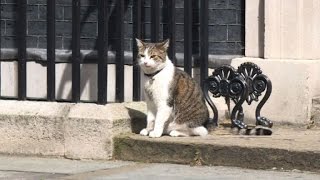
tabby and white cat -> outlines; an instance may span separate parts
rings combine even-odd
[[[136,38],[138,49],[138,62],[145,75],[147,78],[144,88],[147,107],[147,127],[141,130],[140,134],[146,136],[155,137],[159,137],[165,134],[176,137],[179,136],[204,136],[208,134],[207,130],[204,126],[209,117],[207,106],[206,106],[202,91],[199,86],[188,74],[181,70],[174,67],[172,61],[168,58],[167,51],[169,44],[169,40],[157,43],[146,43]]]

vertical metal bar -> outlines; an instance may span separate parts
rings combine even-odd
[[[200,60],[199,58],[200,64],[200,80],[201,86],[203,89],[204,81],[208,75],[208,0],[201,0],[200,3],[200,27]]]
[[[118,39],[119,37],[118,45],[118,49],[116,55],[116,101],[119,102],[123,102],[124,100],[124,0],[118,0],[117,9],[117,17],[119,18],[118,27]]]
[[[107,80],[108,66],[107,68],[108,62],[108,38],[107,33],[108,35],[107,29],[108,31],[107,25],[108,27],[107,18],[107,1],[103,0],[98,0],[98,60],[98,103],[101,104],[106,104],[107,102]]]
[[[72,101],[75,102],[79,102],[80,100],[80,51],[80,0],[73,0],[72,3]]]
[[[0,23],[0,98],[1,96],[1,21]],[[0,21],[1,19],[1,12],[0,14]],[[1,8],[1,2],[0,4],[0,10]]]
[[[55,0],[47,0],[47,100],[52,101],[56,100],[55,99],[55,38],[56,34],[55,33]]]
[[[141,80],[140,69],[136,63],[137,57],[137,48],[135,38],[141,38],[141,26],[142,11],[141,13],[142,8],[142,4],[141,0],[135,0],[134,2],[133,11],[135,11],[135,15],[133,23],[133,32],[134,30],[133,37],[133,47],[132,45],[133,49],[133,101],[137,101],[141,100],[141,94],[140,96],[141,86]]]
[[[191,75],[192,73],[192,0],[185,0],[184,3],[184,71]]]
[[[175,40],[176,42],[175,33],[176,25],[175,8],[175,0],[170,0],[170,3],[168,4],[169,14],[169,23],[168,21],[169,29],[170,46],[169,49],[169,56],[175,65],[176,65],[175,50]]]
[[[151,41],[153,42],[157,42],[159,41],[159,37],[160,21],[160,1],[158,0],[152,0],[151,3]]]
[[[25,100],[26,98],[26,15],[27,1],[19,1],[17,5],[18,9],[18,17],[17,21],[18,27],[17,33],[18,32],[17,36],[18,44],[18,99],[21,100]]]

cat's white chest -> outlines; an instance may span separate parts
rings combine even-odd
[[[165,68],[158,74],[156,76],[149,79],[145,82],[145,92],[148,97],[149,101],[155,105],[155,106],[159,106],[161,104],[166,103],[170,95],[169,93],[169,89],[171,86],[174,74],[174,67],[167,66],[166,68]]]

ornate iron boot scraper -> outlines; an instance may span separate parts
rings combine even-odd
[[[229,65],[224,65],[218,68],[205,80],[204,87],[204,91],[205,97],[210,106],[214,112],[214,116],[211,122],[215,125],[219,124],[218,123],[218,113],[217,109],[214,104],[210,99],[209,92],[212,93],[213,97],[225,97],[226,101],[228,105],[228,109],[230,109],[230,98],[235,104],[231,112],[231,124],[234,129],[234,127],[246,130],[249,134],[250,130],[244,122],[244,115],[242,105],[245,101],[250,105],[254,101],[259,101],[259,97],[265,92],[263,98],[259,103],[256,108],[255,114],[256,118],[256,125],[255,129],[256,134],[272,135],[271,129],[270,129],[273,125],[272,121],[260,115],[260,112],[263,106],[271,95],[272,88],[272,84],[270,80],[267,76],[263,74],[260,68],[256,64],[249,62],[247,62],[240,65],[237,70]]]

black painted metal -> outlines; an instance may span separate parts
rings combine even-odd
[[[55,26],[55,0],[47,0],[47,100],[50,101],[54,101],[55,99],[55,39],[56,35]]]
[[[212,80],[213,76],[209,76],[211,77],[208,77],[205,81],[203,85],[203,89],[205,98],[207,101],[213,112],[213,118],[211,119],[209,119],[208,125],[210,124],[214,126],[218,126],[218,111],[216,107],[212,101],[208,93],[211,88],[212,84],[210,84],[211,82],[211,78]]]
[[[18,99],[21,100],[25,100],[26,98],[26,59],[27,61],[26,52],[26,14],[27,2],[25,1],[20,1],[17,5],[18,11],[18,17],[17,21],[18,27],[17,31],[18,45]]]
[[[141,12],[142,6],[142,2],[141,0],[138,0],[134,1],[133,11],[135,12],[136,16],[134,17],[133,26],[134,33],[133,34],[133,77],[133,101],[140,101],[141,99],[141,94],[140,96],[141,88],[141,78],[140,69],[136,61],[137,59],[138,50],[137,49],[136,42],[134,39],[137,38],[141,39],[142,35],[141,37],[142,31],[141,33],[142,26],[141,19],[142,21],[142,16]]]
[[[248,92],[247,85],[244,79],[239,76],[235,76],[229,83],[229,96],[235,103],[235,105],[233,109],[232,108],[231,117],[232,125],[233,127],[237,127],[241,129],[247,129],[248,126],[243,122],[243,116],[238,114],[243,114],[242,104],[243,104],[246,99]]]
[[[266,92],[263,98],[257,106],[256,111],[256,124],[268,127],[272,127],[273,123],[268,119],[264,117],[260,116],[260,113],[261,109],[266,102],[270,96],[272,91],[272,84],[270,80],[266,75],[262,74],[262,70],[255,64],[250,62],[246,62],[246,63],[241,64],[238,68],[237,72],[245,79],[247,84],[248,84],[248,95],[246,99],[246,100],[249,105],[254,101],[259,101],[259,95],[260,97],[265,90]]]
[[[205,97],[210,106],[214,112],[213,123],[217,125],[218,113],[214,105],[209,96],[208,92],[212,93],[213,97],[225,97],[228,103],[230,98],[235,104],[235,105],[231,112],[231,120],[232,126],[237,127],[241,129],[246,129],[249,127],[243,122],[244,118],[242,104],[246,101],[250,105],[252,101],[259,101],[258,97],[265,91],[265,95],[258,105],[256,109],[256,125],[260,125],[262,126],[271,128],[273,124],[270,120],[260,115],[261,109],[266,102],[270,96],[272,89],[272,85],[270,80],[263,74],[261,70],[257,65],[253,63],[248,62],[240,65],[237,70],[229,65],[225,65],[218,68],[204,81],[204,91]]]
[[[246,87],[246,82],[241,77],[237,76],[236,71],[232,66],[228,65],[224,65],[214,70],[211,76],[209,76],[205,82],[204,89],[205,97],[210,106],[213,107],[213,111],[216,113],[213,119],[214,124],[217,124],[218,113],[207,92],[212,92],[213,97],[225,97],[228,102],[230,97],[236,104],[232,111],[231,116],[232,125],[241,128],[246,128],[246,125],[241,122],[243,121],[236,119],[236,115],[241,109],[241,105],[245,100],[247,92]]]
[[[124,0],[118,0],[117,3],[117,14],[119,22],[118,23],[118,37],[119,39],[118,44],[118,48],[116,54],[116,101],[119,102],[123,102],[124,100],[124,22]]]
[[[151,3],[151,41],[154,42],[158,42],[159,40],[160,21],[160,1],[158,0],[152,0]]]
[[[1,31],[0,33],[0,98],[1,96]],[[2,9],[1,4],[0,2],[0,9]],[[1,29],[1,22],[0,24],[0,31]],[[0,20],[1,18],[1,12],[0,14]]]
[[[187,72],[190,76],[192,73],[192,0],[185,0],[184,3],[184,71]]]
[[[107,29],[108,31],[107,25],[108,27],[107,16],[107,1],[103,0],[98,0],[98,103],[101,104],[106,104],[107,102],[107,80],[108,74],[107,76],[108,70],[108,66],[107,68],[108,60],[108,34]]]
[[[75,102],[79,102],[80,100],[80,60],[81,56],[80,51],[80,0],[73,0],[72,3],[72,101]]]
[[[107,7],[108,1],[98,0],[98,38],[97,47],[99,60],[98,61],[98,103],[103,104],[107,103],[108,44],[108,32]],[[80,66],[81,62],[80,43],[80,0],[72,0],[72,102],[80,102]],[[55,101],[55,41],[56,37],[55,20],[55,0],[47,0],[47,60],[47,92],[49,101]],[[116,101],[120,102],[124,102],[124,7],[125,0],[115,1],[116,5],[115,9],[118,22],[116,26],[118,36],[116,57]],[[18,55],[19,65],[18,78],[19,82],[18,91],[18,98],[22,100],[26,99],[26,5],[26,1],[18,1],[18,35]],[[202,86],[205,91],[212,90],[210,83],[211,75],[207,80],[208,70],[208,0],[201,0],[200,3],[200,60],[200,75]],[[192,0],[186,0],[184,4],[184,67],[186,72],[191,74],[192,68],[192,49],[193,45],[192,28]],[[170,47],[168,51],[170,59],[176,64],[175,54],[176,38],[176,33],[175,0],[166,0],[162,2],[167,5],[168,20],[164,23],[168,28],[167,38],[170,38]],[[256,81],[252,82],[253,86],[261,87],[261,83],[266,84],[266,93],[262,100],[258,105],[256,112],[257,124],[273,124],[268,120],[260,115],[261,109],[270,95],[271,91],[271,83],[266,76],[263,74],[256,76]],[[151,0],[151,40],[154,42],[159,41],[160,35],[160,0]],[[143,38],[142,34],[144,30],[142,27],[143,0],[135,0],[133,7],[134,14],[133,21],[133,38]],[[140,70],[137,66],[133,66],[133,101],[141,100]],[[244,119],[241,105],[235,114],[235,119]],[[135,62],[137,54],[136,42],[133,39],[133,62]],[[250,85],[247,79],[251,78],[243,76],[246,81],[245,83]],[[214,105],[211,101],[210,106],[214,109]],[[218,117],[214,117],[215,122]],[[234,80],[237,82],[242,80]]]
[[[205,86],[204,85],[204,80],[207,78],[208,74],[208,45],[209,47],[208,38],[208,17],[209,19],[208,12],[208,0],[201,0],[200,3],[200,27],[200,77],[201,87]]]
[[[170,44],[168,52],[169,52],[168,54],[173,63],[176,65],[176,59],[175,54],[176,56],[175,48],[176,40],[175,36],[176,30],[176,26],[175,5],[176,0],[167,0],[169,1],[168,3],[169,17],[168,21],[169,20],[168,24],[169,28],[169,32]]]

